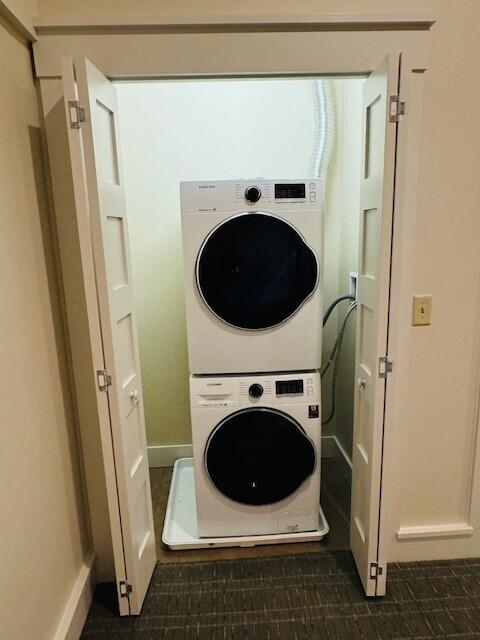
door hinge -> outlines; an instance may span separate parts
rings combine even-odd
[[[399,122],[400,116],[405,115],[406,108],[405,101],[400,101],[400,95],[396,94],[390,96],[389,107],[389,122]]]
[[[389,360],[390,359],[386,356],[379,358],[379,368],[378,377],[381,378],[387,378],[388,374],[392,372],[393,368],[393,362]]]
[[[86,119],[85,114],[85,108],[81,107],[79,101],[69,100],[68,105],[70,124],[70,128],[75,129],[80,129],[81,122],[85,122]]]
[[[120,581],[119,584],[120,597],[128,597],[130,593],[132,593],[133,588],[131,584],[130,584],[126,581]]]
[[[97,370],[97,379],[98,389],[101,391],[106,391],[108,387],[112,385],[112,380],[111,376],[107,374],[106,370]]]
[[[376,579],[383,574],[383,567],[376,562],[372,562],[371,564],[370,562],[370,578],[372,579]]]

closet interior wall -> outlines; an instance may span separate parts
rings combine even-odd
[[[309,175],[316,124],[313,79],[252,80],[117,82],[132,257],[149,447],[176,447],[191,443],[188,397],[188,370],[184,304],[179,192],[178,183],[183,180],[233,179],[243,177],[301,178]],[[356,271],[357,250],[361,123],[361,90],[363,78],[332,80],[335,106],[336,138],[325,186],[325,252],[322,281],[325,305],[349,288],[349,271]],[[337,410],[333,420],[324,428],[325,435],[336,435],[347,453],[351,447],[353,408],[354,315],[345,337],[337,384]],[[325,329],[324,350],[327,357],[349,304],[343,303],[331,317]],[[325,380],[324,403],[326,413],[330,408],[331,378],[329,374]]]

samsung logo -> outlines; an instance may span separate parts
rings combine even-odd
[[[212,189],[216,188],[216,185],[202,185],[204,184],[198,186],[199,189]]]
[[[218,387],[222,386],[222,383],[207,383],[207,386],[214,386]]]

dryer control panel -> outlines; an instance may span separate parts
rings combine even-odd
[[[273,180],[257,179],[229,181],[195,182],[180,182],[181,205],[182,213],[208,213],[253,210],[283,211],[287,210],[316,211],[321,207],[323,199],[323,182],[318,179],[309,178],[305,179],[287,180],[283,179]]]
[[[317,371],[288,374],[229,376],[214,377],[208,376],[190,376],[190,395],[192,407],[247,406],[267,406],[287,404],[311,404],[320,402],[320,376]]]

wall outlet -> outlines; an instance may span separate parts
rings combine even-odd
[[[355,300],[357,299],[357,289],[358,273],[356,272],[350,272],[349,275],[349,293],[354,296]]]
[[[432,295],[415,295],[413,299],[412,326],[423,326],[431,324],[432,300]]]

